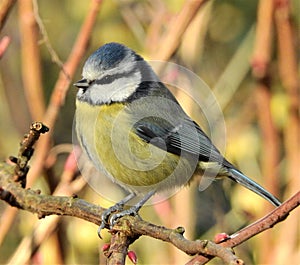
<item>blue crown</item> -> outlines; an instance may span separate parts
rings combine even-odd
[[[109,43],[102,46],[93,53],[88,59],[86,63],[87,64],[93,65],[93,67],[98,68],[105,70],[113,68],[117,66],[126,56],[130,50],[125,46],[121,44],[112,42],[113,43]]]

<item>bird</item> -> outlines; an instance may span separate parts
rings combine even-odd
[[[78,89],[76,97],[75,126],[79,144],[96,169],[102,172],[115,183],[129,193],[120,201],[103,212],[98,233],[105,227],[111,228],[118,219],[126,215],[137,215],[142,206],[155,194],[186,185],[197,176],[222,178],[226,177],[240,184],[268,201],[275,206],[280,206],[281,202],[274,196],[260,185],[245,175],[224,157],[197,123],[189,116],[185,112],[175,97],[154,71],[146,60],[129,47],[119,43],[113,42],[103,45],[90,55],[84,64],[82,71],[82,78],[74,84]],[[139,197],[139,201],[129,208],[125,208],[126,203]]]

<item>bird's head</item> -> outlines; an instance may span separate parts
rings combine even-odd
[[[144,61],[142,57],[129,48],[119,43],[109,43],[102,46],[93,53],[87,60],[84,65],[82,75],[83,78],[73,85],[79,88],[77,95],[77,99],[88,103],[92,105],[96,105],[109,104],[113,102],[122,102],[129,98],[137,89],[143,78],[143,72],[148,71],[152,72],[150,66]]]

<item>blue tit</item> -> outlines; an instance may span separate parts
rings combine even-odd
[[[79,89],[76,98],[76,111],[75,120],[77,137],[82,148],[95,167],[106,174],[113,181],[129,192],[128,196],[104,212],[100,229],[113,224],[117,218],[127,215],[136,215],[140,209],[150,197],[156,193],[185,185],[196,175],[208,175],[220,177],[227,177],[259,195],[274,205],[279,207],[280,201],[258,184],[246,176],[232,164],[225,159],[197,123],[186,114],[174,96],[160,80],[151,67],[142,57],[126,46],[116,43],[108,43],[96,50],[87,60],[84,65],[82,75],[83,79],[74,84]],[[142,199],[128,209],[124,210],[124,205],[137,196],[142,195]]]

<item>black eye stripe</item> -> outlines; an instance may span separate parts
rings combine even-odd
[[[99,85],[103,85],[112,83],[114,80],[122,78],[131,76],[132,75],[136,72],[136,68],[133,68],[132,70],[128,72],[115,74],[111,75],[107,75],[100,79],[94,80],[95,81],[91,82]]]
[[[116,75],[109,75],[103,77],[103,78],[93,81],[97,84],[101,84],[101,85],[105,84],[109,84],[113,82],[114,80],[118,78],[118,74],[114,74]]]

